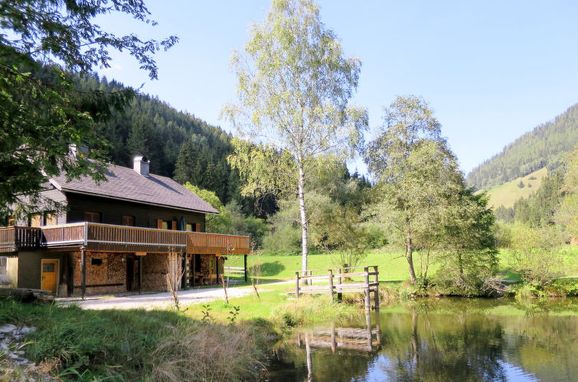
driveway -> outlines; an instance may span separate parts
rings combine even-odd
[[[83,300],[79,298],[60,298],[56,299],[57,303],[61,305],[69,305],[74,304],[84,309],[98,310],[109,309],[118,309],[122,310],[131,309],[143,309],[147,310],[158,309],[165,309],[173,306],[173,300],[169,292],[163,292],[161,293],[148,293],[140,295],[136,294],[117,296],[90,296]],[[179,300],[181,306],[203,303],[219,299],[224,299],[224,292],[222,287],[216,287],[214,288],[207,288],[184,290],[178,292]],[[241,287],[227,288],[229,298],[241,297],[255,292],[251,286],[245,286]]]

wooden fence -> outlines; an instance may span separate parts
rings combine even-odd
[[[366,266],[364,267],[351,267],[339,269],[335,272],[330,269],[327,274],[319,275],[313,275],[312,271],[306,271],[304,275],[296,271],[296,281],[295,294],[298,299],[303,294],[329,294],[333,300],[337,295],[337,300],[341,301],[343,293],[364,293],[364,299],[366,312],[371,309],[371,295],[373,292],[374,309],[379,309],[379,275],[378,266]],[[361,278],[361,281],[353,280]],[[356,271],[361,268],[363,271]]]

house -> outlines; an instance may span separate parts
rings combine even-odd
[[[206,215],[218,213],[213,207],[172,179],[149,173],[149,162],[145,157],[135,157],[133,169],[109,164],[105,175],[106,181],[97,183],[89,177],[71,180],[63,176],[52,179],[42,196],[66,206],[59,211],[43,211],[29,216],[27,221],[10,221],[7,227],[0,228],[0,276],[5,282],[17,287],[47,290],[58,296],[167,290],[169,282],[177,289],[218,283],[223,272],[226,255],[244,255],[246,276],[246,257],[250,252],[249,237],[209,233],[205,232]]]

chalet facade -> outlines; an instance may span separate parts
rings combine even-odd
[[[145,157],[135,157],[133,169],[109,164],[106,174],[106,181],[95,183],[91,178],[68,180],[63,176],[51,180],[43,196],[66,206],[60,212],[46,211],[32,215],[25,221],[10,221],[7,227],[0,228],[0,280],[15,287],[48,290],[58,296],[167,290],[169,283],[178,289],[218,283],[223,272],[226,256],[237,255],[247,256],[250,252],[249,237],[209,233],[205,232],[206,215],[218,213],[213,207],[172,179],[148,173],[149,164]]]

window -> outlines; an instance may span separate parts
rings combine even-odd
[[[101,221],[101,214],[100,212],[96,212],[86,211],[84,214],[84,220],[88,222],[93,222],[100,223]]]
[[[53,225],[57,225],[57,217],[55,213],[51,212],[46,212],[44,215],[44,225],[49,226]]]
[[[169,229],[169,221],[164,221],[164,219],[161,223],[161,224],[160,228],[163,229]]]
[[[5,257],[0,257],[0,275],[4,275],[7,274],[7,258]]]
[[[195,227],[196,228],[194,224],[190,223],[186,223],[186,225],[185,230],[187,231],[191,231],[191,232],[195,231]]]
[[[30,219],[29,226],[32,227],[40,227],[42,224],[42,214],[36,213],[38,214],[32,214],[30,215]]]
[[[103,260],[100,258],[91,258],[91,265],[98,266],[102,265],[103,264]]]
[[[135,216],[125,215],[123,216],[122,217],[122,225],[129,226],[135,226]]]

